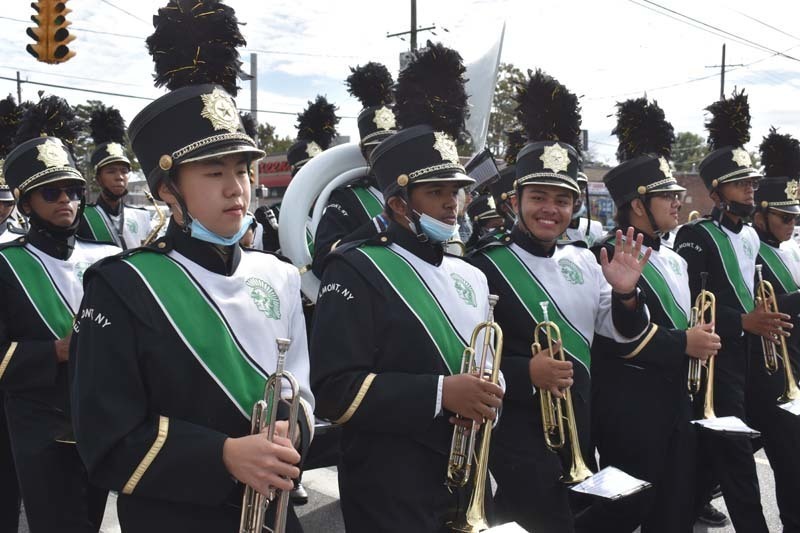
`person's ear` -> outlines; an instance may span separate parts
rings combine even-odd
[[[631,208],[637,216],[645,216],[646,212],[644,204],[640,198],[636,198],[631,201]]]
[[[408,205],[399,195],[395,195],[388,199],[387,203],[391,210],[396,214],[401,217],[408,217]]]

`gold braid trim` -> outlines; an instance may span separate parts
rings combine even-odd
[[[369,373],[362,383],[352,403],[341,417],[334,421],[336,424],[343,424],[350,420],[357,410],[376,376],[374,373]]]
[[[658,329],[658,325],[653,323],[650,331],[647,335],[636,348],[634,351],[629,354],[621,357],[623,359],[630,359],[634,358],[647,346],[654,336]]]
[[[123,488],[122,493],[128,495],[132,494],[141,479],[162,448],[167,437],[169,424],[169,418],[160,415],[157,435],[153,444]]]
[[[0,377],[1,379],[18,345],[18,342],[12,342],[9,347],[5,355],[0,363]]]

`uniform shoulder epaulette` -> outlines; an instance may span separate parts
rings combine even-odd
[[[285,256],[279,253],[271,251],[263,250],[255,248],[242,248],[242,251],[248,253],[252,252],[259,253],[276,257],[277,259],[281,261],[289,264],[293,264],[291,260]]]
[[[489,251],[492,248],[511,245],[512,239],[509,233],[499,237],[495,234],[490,234],[480,239],[473,249],[468,252],[467,257],[469,257],[478,253]]]
[[[84,280],[88,280],[97,270],[101,269],[106,265],[117,262],[137,254],[145,252],[151,252],[161,254],[167,254],[172,248],[171,244],[168,239],[163,237],[146,246],[142,246],[128,249],[116,254],[104,257],[96,262],[88,269],[84,275]],[[89,240],[88,243],[96,243],[96,241]]]
[[[0,250],[13,247],[24,246],[27,240],[24,236],[20,236],[20,237],[14,240],[5,242],[0,244]]]
[[[100,240],[89,238],[83,237],[76,234],[75,236],[76,240],[84,243],[91,244],[99,244],[113,246],[118,247],[117,243],[109,240]]]
[[[608,242],[616,237],[615,233],[610,232],[598,239],[594,242],[591,248],[595,248],[603,246],[614,246]]]
[[[344,184],[340,189],[350,189],[356,187],[365,187],[369,185],[368,176],[366,175],[354,179]]]
[[[142,206],[138,206],[130,205],[125,204],[124,207],[129,209],[133,209],[145,211],[148,211],[146,207]]]
[[[589,247],[587,243],[583,240],[567,240],[563,241],[558,241],[556,245],[574,246],[588,249]]]
[[[702,218],[697,218],[691,221],[686,222],[683,226],[694,226],[703,222],[709,221],[713,220],[709,217],[700,217]]]

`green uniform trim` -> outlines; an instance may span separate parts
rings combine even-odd
[[[34,307],[56,339],[66,338],[72,327],[75,316],[59,292],[49,274],[39,259],[23,247],[19,246],[5,248],[0,253],[8,263]]]
[[[83,214],[95,239],[96,240],[102,242],[117,242],[114,238],[111,230],[108,226],[105,217],[98,212],[98,206],[86,206]]]
[[[410,263],[397,253],[387,248],[379,246],[364,246],[358,249],[373,263],[389,284],[417,318],[432,340],[443,360],[452,374],[460,373],[464,350],[467,344],[460,336],[435,297]]]
[[[369,218],[373,218],[383,212],[383,205],[380,201],[368,187],[359,186],[355,186],[350,188],[361,204],[364,211],[368,214]]]
[[[762,242],[760,245],[759,254],[770,269],[775,275],[786,293],[792,293],[800,290],[791,273],[775,249],[768,245]]]
[[[229,327],[224,319],[205,297],[195,282],[176,261],[164,255],[151,252],[139,252],[125,258],[124,262],[132,266],[140,275],[182,340],[245,416],[249,419],[251,409],[255,402],[263,397],[266,381],[264,373],[252,362],[234,339]]]
[[[739,261],[737,255],[729,238],[713,221],[707,220],[697,223],[697,227],[702,229],[711,237],[719,252],[727,277],[737,296],[743,309],[748,313],[754,309],[754,295],[748,292],[743,275],[739,266]]]

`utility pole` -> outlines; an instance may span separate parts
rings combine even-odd
[[[22,103],[21,88],[21,83],[20,72],[18,71],[16,72],[17,92],[17,97],[18,95],[17,103],[20,104]]]
[[[387,38],[398,37],[402,40],[405,40],[404,36],[409,35],[410,37],[410,50],[413,52],[417,50],[417,34],[426,31],[430,31],[435,34],[433,30],[437,29],[435,25],[419,28],[417,26],[417,11],[416,0],[411,0],[411,12],[410,29],[407,31],[390,34],[385,35]],[[446,29],[442,28],[444,31],[448,31]]]
[[[720,77],[720,100],[725,99],[725,75],[727,67],[739,67],[746,66],[742,64],[726,65],[726,46],[724,43],[722,46],[722,59],[720,65],[716,65],[706,66],[706,68],[721,68]]]
[[[257,64],[257,53],[251,53],[250,56],[250,80],[251,106],[251,113],[254,119],[258,122],[257,113]]]

